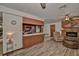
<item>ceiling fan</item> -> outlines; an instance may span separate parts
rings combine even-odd
[[[63,11],[64,11],[64,15],[63,15],[65,18],[65,20],[69,20],[69,17],[72,16],[71,12],[70,11],[66,11],[68,7],[65,3],[64,5],[62,5],[58,8]]]
[[[43,10],[44,9],[46,8],[46,3],[40,3],[40,4]]]

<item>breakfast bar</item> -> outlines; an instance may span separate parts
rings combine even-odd
[[[27,34],[23,35],[23,48],[27,48],[36,44],[40,43],[44,41],[44,33],[34,33],[32,34]]]
[[[42,42],[44,41],[44,36],[43,29],[44,23],[45,22],[41,21],[35,19],[23,17],[23,48],[27,48]]]

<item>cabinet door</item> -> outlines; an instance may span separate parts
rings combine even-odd
[[[44,40],[44,36],[42,35],[37,35],[33,36],[29,36],[23,37],[23,48],[26,48],[32,46],[41,42]]]
[[[26,48],[31,46],[32,45],[30,37],[23,37],[23,48]]]
[[[44,40],[44,36],[42,35],[36,35],[31,37],[34,39],[31,39],[31,43],[34,45],[35,44],[37,44],[43,41]]]

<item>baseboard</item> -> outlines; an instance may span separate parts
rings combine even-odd
[[[22,48],[14,50],[15,51],[8,52],[1,55],[3,56],[10,56],[8,54],[12,53],[19,50],[24,49],[23,46]]]

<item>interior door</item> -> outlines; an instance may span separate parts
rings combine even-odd
[[[52,38],[53,36],[53,32],[55,32],[55,25],[50,25],[50,34]]]

